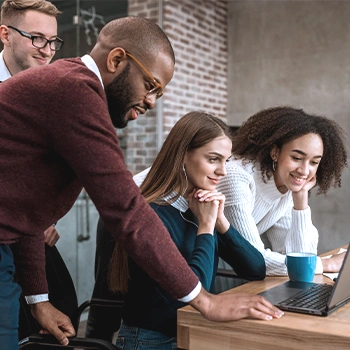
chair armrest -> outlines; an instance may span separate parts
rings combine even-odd
[[[118,348],[110,342],[103,340],[98,339],[88,338],[75,337],[69,338],[69,344],[66,346],[61,345],[56,338],[51,335],[34,334],[26,338],[25,338],[19,342],[19,347],[20,349],[24,348],[29,345],[51,345],[55,347],[64,349],[71,348],[96,349],[103,350],[117,350]]]
[[[85,301],[79,306],[74,315],[77,320],[78,318],[78,323],[79,323],[81,315],[85,309],[89,308],[91,306],[97,306],[110,307],[117,308],[121,309],[123,307],[124,301],[120,300],[111,300],[94,298],[93,299]]]

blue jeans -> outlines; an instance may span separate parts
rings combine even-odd
[[[19,300],[21,292],[21,288],[14,280],[14,267],[12,251],[8,245],[0,244],[0,346],[1,350],[14,350],[18,349],[18,332],[19,310],[20,305]]]
[[[117,347],[122,350],[173,350],[177,349],[176,338],[174,337],[169,337],[159,332],[149,330],[141,328],[127,326],[122,322],[118,335],[116,343]]]

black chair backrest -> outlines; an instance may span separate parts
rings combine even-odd
[[[69,317],[76,331],[78,328],[80,315],[77,314],[78,303],[75,288],[68,269],[56,246],[52,247],[45,245],[46,263],[46,274],[49,290],[49,299],[53,306],[65,314]],[[25,302],[24,297],[21,297],[21,302],[19,324],[19,339],[22,339],[34,333],[39,333],[41,327],[33,317],[30,310],[30,306]]]
[[[74,285],[69,272],[57,248],[46,246],[46,272],[49,289],[49,297],[50,301],[55,307],[68,316],[69,316],[76,332],[78,331],[81,313],[88,307],[92,305],[107,305],[115,307],[120,310],[122,303],[114,302],[112,306],[110,302],[102,300],[94,300],[88,301],[79,306]],[[84,349],[107,350],[116,350],[118,348],[110,342],[99,339],[75,337],[71,338],[68,346],[63,346],[51,335],[46,335],[38,334],[41,329],[41,327],[31,314],[30,308],[22,296],[21,300],[19,332],[19,348],[33,349],[56,349],[60,348],[65,349],[69,348]]]

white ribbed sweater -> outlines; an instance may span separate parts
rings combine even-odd
[[[230,223],[255,247],[264,255],[268,276],[282,276],[287,275],[285,263],[285,252],[311,252],[317,254],[318,236],[318,231],[312,223],[310,206],[304,210],[293,210],[292,192],[281,194],[277,189],[273,178],[264,183],[261,172],[251,164],[244,165],[238,160],[232,160],[227,165],[227,175],[219,181],[217,189],[225,195],[225,215]],[[149,168],[134,176],[134,180],[139,187],[148,173]],[[266,248],[260,236],[265,232],[272,249]],[[322,273],[323,269],[321,259],[317,258],[316,273]],[[219,267],[231,268],[221,261]]]
[[[267,275],[286,275],[285,256],[286,252],[312,252],[317,254],[318,236],[318,231],[312,223],[310,206],[304,210],[294,210],[291,190],[282,195],[277,189],[273,178],[265,183],[259,170],[251,164],[244,165],[238,160],[232,160],[227,165],[227,176],[221,179],[217,189],[225,195],[225,214],[229,222],[253,245],[264,255],[267,269]],[[260,236],[265,232],[272,249],[266,249]],[[322,262],[318,257],[316,273],[322,273]]]

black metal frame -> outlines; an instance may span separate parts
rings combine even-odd
[[[114,350],[119,349],[111,343],[104,340],[88,338],[84,338],[78,337],[69,338],[69,343],[66,347],[57,342],[57,339],[50,335],[32,334],[34,335],[29,336],[19,342],[19,348],[21,349],[27,346],[32,345],[49,345],[53,347],[62,348],[73,348],[97,350]]]

